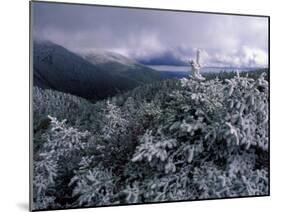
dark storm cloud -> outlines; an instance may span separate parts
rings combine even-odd
[[[102,49],[115,51],[134,58],[147,58],[162,54],[165,52],[171,52],[180,59],[190,57],[194,48],[200,48],[205,50],[205,61],[210,64],[230,64],[245,65],[250,64],[263,65],[267,65],[267,45],[268,41],[267,32],[267,18],[240,16],[232,16],[190,13],[159,11],[119,8],[47,3],[33,3],[34,10],[34,35],[36,38],[47,39],[62,45],[74,51],[81,52],[96,49]]]

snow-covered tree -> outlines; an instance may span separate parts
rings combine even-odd
[[[77,199],[74,204],[78,204],[76,205],[79,206],[106,205],[112,204],[115,202],[112,202],[114,189],[115,185],[114,184],[112,173],[109,171],[97,167],[81,173],[76,171],[76,175],[71,179],[70,186],[75,185],[72,196],[77,197]]]
[[[199,49],[197,49],[196,54],[196,59],[191,60],[190,62],[192,73],[192,78],[196,80],[203,81],[201,80],[205,80],[205,78],[200,74],[200,70],[202,67],[201,63],[201,59],[200,54],[201,56],[201,50]]]
[[[55,117],[48,116],[51,122],[51,126],[50,130],[42,135],[42,137],[45,141],[39,153],[38,159],[34,163],[34,180],[33,184],[34,192],[34,204],[36,209],[42,209],[56,206],[55,202],[54,202],[59,194],[67,196],[67,191],[58,191],[56,188],[61,186],[68,181],[74,169],[78,168],[77,165],[81,159],[83,152],[85,139],[88,135],[88,132],[80,132],[78,129],[66,126],[66,120],[58,121]],[[62,195],[60,198],[64,198]]]

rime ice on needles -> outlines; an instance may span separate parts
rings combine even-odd
[[[102,130],[102,132],[104,135],[105,139],[110,139],[116,132],[116,130],[123,131],[128,122],[122,117],[121,116],[121,110],[115,105],[109,101],[106,102],[105,115],[105,119],[106,123]]]
[[[97,205],[106,205],[110,203],[110,198],[112,198],[114,186],[112,180],[113,179],[112,174],[110,171],[103,170],[97,167],[82,174],[76,173],[78,174],[74,177],[73,177],[69,185],[69,186],[76,185],[72,193],[73,197],[78,197],[77,201],[77,204],[81,206],[81,205],[90,206],[94,204]]]
[[[241,74],[221,79],[208,79],[203,82],[193,78],[173,79],[142,86],[127,93],[92,104],[72,96],[53,91],[36,89],[34,93],[39,98],[34,101],[38,126],[45,124],[36,138],[41,142],[39,148],[35,150],[34,173],[34,201],[36,209],[76,207],[121,204],[231,197],[268,194],[268,150],[268,91],[268,83],[264,75],[253,78]],[[52,114],[45,123],[47,114]],[[45,106],[42,102],[48,102]],[[69,121],[61,121],[65,118]]]
[[[67,127],[64,120],[60,122],[55,117],[49,116],[48,117],[51,121],[51,130],[41,136],[47,141],[43,145],[39,154],[39,160],[35,161],[34,166],[34,180],[33,184],[34,192],[34,203],[36,209],[42,209],[55,206],[55,196],[50,195],[54,189],[56,185],[56,179],[66,170],[74,168],[80,160],[80,156],[83,152],[84,146],[83,140],[88,136],[89,132],[81,132],[77,129],[72,127]]]
[[[139,161],[146,160],[149,162],[153,160],[151,159],[156,159],[161,161],[165,161],[167,159],[168,155],[168,150],[174,148],[177,144],[176,139],[171,139],[161,138],[153,136],[151,131],[147,131],[141,139],[140,141],[141,145],[138,147],[136,152],[132,160],[134,162]]]

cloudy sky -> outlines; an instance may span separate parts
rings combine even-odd
[[[194,51],[198,48],[203,49],[203,60],[205,65],[210,66],[234,66],[263,67],[268,65],[268,19],[263,17],[237,16],[165,11],[121,8],[91,6],[47,3],[33,3],[33,34],[36,39],[50,40],[71,50],[77,52],[104,50],[113,51],[141,61],[153,61],[156,57],[161,64],[161,58],[171,57],[176,60],[185,62],[194,57]]]

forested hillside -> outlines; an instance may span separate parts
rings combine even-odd
[[[64,47],[48,41],[34,41],[33,45],[34,85],[44,89],[50,89],[71,94],[92,100],[98,100],[124,92],[132,89],[143,84],[152,82],[158,80],[162,80],[163,78],[157,71],[135,62],[128,63],[129,59],[112,53],[104,55],[97,53],[91,57],[88,56],[84,58],[76,53],[72,52]],[[103,62],[96,62],[93,60],[102,60]],[[115,60],[112,59],[113,56]]]
[[[128,58],[122,55],[116,53],[104,51],[97,51],[95,52],[91,52],[87,54],[82,55],[84,59],[88,61],[94,65],[98,67],[103,71],[107,72],[110,71],[110,74],[124,77],[125,79],[134,81],[136,85],[142,85],[140,84],[150,83],[157,80],[163,79],[162,74],[157,71],[137,62],[137,61]]]
[[[261,195],[267,195],[269,187],[269,164],[268,96],[269,92],[266,72],[257,77],[236,75],[222,78],[210,77],[207,81],[200,82],[187,78],[158,81],[138,87],[125,93],[93,103],[82,98],[56,91],[33,87],[34,142],[34,209],[52,209],[87,206],[98,206],[120,204],[160,202],[165,201],[186,200]]]

